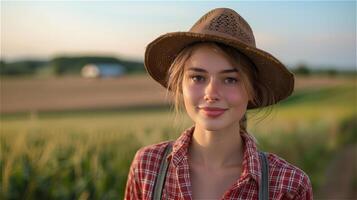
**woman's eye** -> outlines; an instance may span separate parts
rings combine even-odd
[[[204,81],[204,77],[199,75],[192,75],[194,76],[190,76],[190,79],[195,82],[200,82]]]
[[[230,84],[234,84],[238,82],[239,81],[235,78],[229,77],[225,79],[225,83]]]

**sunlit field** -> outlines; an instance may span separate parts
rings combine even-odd
[[[0,121],[0,149],[1,183],[0,190],[2,199],[122,199],[129,167],[134,154],[140,147],[165,140],[172,140],[178,137],[182,131],[193,124],[185,114],[176,119],[169,107],[162,106],[155,109],[102,110],[79,112],[40,112],[20,114],[3,114]],[[309,176],[316,191],[325,179],[323,173],[326,166],[337,151],[347,145],[356,145],[356,122],[357,118],[356,103],[356,81],[353,79],[342,84],[322,85],[318,87],[302,87],[297,89],[293,96],[270,110],[250,111],[248,115],[248,131],[258,139],[260,149],[275,153],[304,170]],[[264,117],[266,113],[270,114]]]

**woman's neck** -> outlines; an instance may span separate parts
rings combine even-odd
[[[194,131],[191,144],[189,150],[190,162],[196,164],[212,169],[221,169],[226,167],[239,166],[242,164],[243,153],[243,149],[242,140],[240,135],[239,124],[222,130],[216,131],[210,131],[196,125]]]

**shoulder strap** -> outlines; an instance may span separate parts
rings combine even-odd
[[[269,183],[268,178],[269,172],[269,168],[267,156],[265,152],[260,152],[259,150],[259,155],[261,167],[261,184],[259,187],[259,200],[268,200],[269,198]]]
[[[171,152],[172,146],[170,141],[165,149],[164,155],[163,155],[158,175],[157,175],[154,187],[153,200],[157,200],[161,199],[162,195],[162,190],[164,185],[168,167],[169,164],[166,159],[167,155]]]

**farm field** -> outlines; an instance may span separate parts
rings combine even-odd
[[[27,78],[23,79],[13,78],[2,78],[0,84],[1,91],[0,100],[0,113],[32,112],[73,110],[94,109],[107,109],[153,105],[161,105],[169,103],[169,98],[166,98],[164,89],[147,75],[138,75],[136,76],[126,76],[115,79],[88,79],[77,77],[39,78]],[[356,81],[354,78],[334,77],[297,77],[295,87],[296,90],[307,88],[309,89],[329,87],[341,85],[352,84]]]
[[[128,170],[135,152],[142,146],[158,142],[177,138],[182,130],[191,126],[190,120],[184,115],[175,120],[165,98],[165,91],[157,84],[145,77],[137,76],[120,79],[100,80],[77,79],[73,77],[53,80],[33,79],[24,80],[6,79],[1,81],[1,103],[0,136],[1,197],[7,199],[122,199]],[[262,118],[266,110],[248,112],[248,130],[259,140],[259,147],[263,150],[275,153],[300,167],[309,175],[316,192],[326,179],[324,172],[326,166],[338,150],[348,145],[356,145],[356,122],[357,118],[356,103],[356,79],[316,77],[306,78],[298,77],[296,81],[296,91],[293,96],[273,108],[269,116]]]

